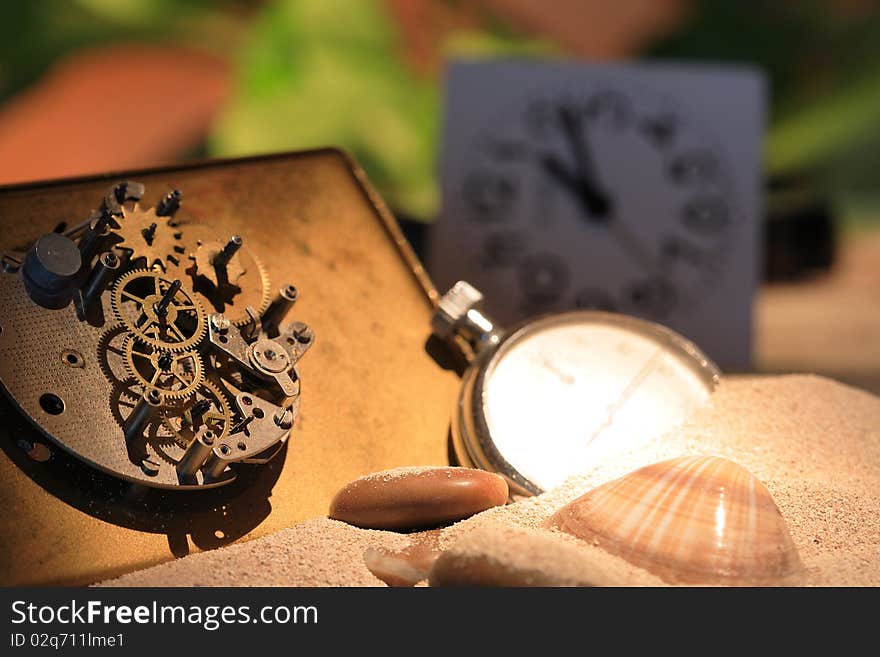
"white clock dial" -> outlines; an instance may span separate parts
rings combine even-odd
[[[505,342],[489,364],[482,393],[483,414],[495,448],[516,471],[545,491],[561,483],[571,474],[583,472],[614,455],[639,446],[670,431],[706,401],[714,388],[718,372],[681,350],[674,340],[637,322],[602,313],[570,313],[539,320]]]
[[[502,321],[575,308],[611,310],[662,321],[672,314],[696,312],[723,268],[737,208],[723,153],[708,132],[667,104],[604,87],[529,97],[507,108],[472,141],[468,164],[453,187],[459,191],[447,200],[446,212],[461,217],[459,241],[471,250],[460,275],[477,282],[489,298],[511,298],[510,289],[516,291],[509,308],[493,309]]]

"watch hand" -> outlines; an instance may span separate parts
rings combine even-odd
[[[610,215],[611,205],[609,198],[596,182],[595,168],[588,146],[587,137],[583,129],[582,118],[570,107],[562,105],[556,110],[562,132],[574,158],[575,166],[573,171],[568,168],[554,155],[547,153],[541,159],[541,163],[546,172],[570,192],[578,201],[584,211],[585,218],[589,221],[606,221]]]
[[[614,415],[631,397],[642,383],[658,366],[664,354],[663,350],[657,350],[646,362],[624,389],[618,399],[607,408],[605,417],[603,421],[590,436],[587,441],[586,446],[590,445],[598,438],[601,433],[611,425]]]
[[[609,217],[610,211],[610,203],[606,195],[600,192],[590,180],[580,175],[572,173],[558,158],[551,154],[545,154],[541,159],[541,164],[545,171],[572,194],[573,194],[584,210],[585,218],[589,221],[605,222]]]
[[[626,225],[618,219],[607,223],[609,230],[614,238],[631,259],[644,269],[651,271],[659,271],[658,261],[651,252],[643,246],[643,245],[629,229]]]
[[[575,383],[575,377],[561,370],[545,357],[538,358],[538,363],[552,373],[565,385],[570,386]]]
[[[581,117],[569,106],[563,105],[557,108],[559,121],[575,159],[581,178],[595,177],[595,167],[590,153],[588,149],[587,137],[583,128]]]
[[[582,199],[589,213],[595,218],[605,219],[610,215],[611,205],[608,195],[600,191],[600,185],[596,183],[597,177],[595,164],[589,145],[589,136],[584,128],[583,116],[570,106],[563,105],[558,108],[558,115],[559,121],[568,143],[574,157],[582,188]]]

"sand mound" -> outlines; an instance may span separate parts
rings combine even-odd
[[[531,576],[536,583],[657,585],[661,582],[653,575],[559,533],[537,529],[556,509],[594,487],[649,463],[686,455],[717,455],[733,460],[750,470],[767,486],[785,518],[806,570],[798,583],[807,585],[880,586],[880,398],[828,379],[801,375],[776,377],[736,377],[725,379],[708,406],[700,411],[682,427],[569,481],[546,494],[491,509],[443,530],[439,544],[475,559],[490,560]],[[411,543],[407,535],[358,529],[322,517],[265,538],[183,558],[105,583],[123,586],[218,585],[364,586],[383,585],[363,565],[362,552],[371,546],[399,550]]]

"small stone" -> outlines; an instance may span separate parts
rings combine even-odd
[[[373,529],[408,530],[436,526],[464,519],[492,507],[506,504],[509,495],[507,483],[501,476],[481,470],[452,467],[423,467],[391,470],[362,477],[344,486],[334,497],[330,506],[329,517],[358,527]]]
[[[440,529],[412,535],[412,543],[404,549],[396,551],[380,548],[369,548],[365,551],[363,556],[365,564],[371,573],[391,587],[412,587],[422,581],[427,580],[432,566],[441,553],[438,543]]]

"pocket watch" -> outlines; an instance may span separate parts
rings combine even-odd
[[[567,477],[584,471],[609,458],[650,441],[678,425],[709,399],[720,378],[720,370],[696,345],[675,332],[656,323],[616,313],[582,310],[545,315],[503,330],[483,310],[483,295],[466,281],[459,281],[441,298],[432,321],[434,335],[448,342],[464,343],[470,359],[451,419],[451,434],[456,455],[462,465],[493,471],[505,476],[515,494],[538,494],[562,483]]]

